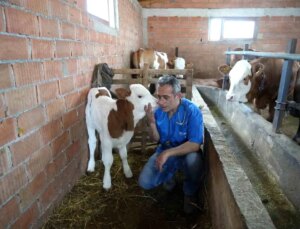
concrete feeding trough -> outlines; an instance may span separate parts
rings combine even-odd
[[[277,134],[272,131],[272,124],[268,122],[261,116],[252,111],[248,105],[235,102],[228,102],[225,98],[225,91],[217,88],[199,86],[193,87],[193,100],[201,107],[204,117],[206,132],[204,148],[208,156],[209,171],[208,176],[208,188],[210,209],[213,227],[218,228],[300,228],[300,198],[299,194],[300,188],[299,176],[300,172],[300,147],[288,137],[282,134]],[[231,131],[235,133],[237,140],[233,140]]]

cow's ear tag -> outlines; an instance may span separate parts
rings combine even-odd
[[[130,95],[130,91],[126,90],[128,89],[122,88],[117,88],[115,91],[118,98],[120,99],[124,99]]]

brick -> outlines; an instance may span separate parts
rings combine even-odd
[[[2,15],[3,9],[4,8],[0,7],[0,32],[6,31],[5,30],[5,29],[3,17]]]
[[[75,26],[73,24],[62,22],[61,24],[62,38],[65,39],[70,39],[74,40],[75,38]]]
[[[46,61],[48,62],[44,62],[45,76],[46,80],[56,78],[58,78],[62,76],[62,62],[58,61]]]
[[[57,179],[50,183],[49,184],[46,188],[44,193],[43,193],[39,199],[40,200],[41,208],[43,211],[52,205],[58,197],[61,191],[62,182],[66,185],[66,184],[70,182],[61,178]],[[58,191],[59,189],[60,191]]]
[[[46,186],[46,176],[44,172],[42,172],[39,174],[29,183],[20,191],[19,195],[20,199],[20,203],[21,211],[23,211],[28,208],[31,204],[37,201],[37,199],[42,192],[45,188]]]
[[[36,202],[35,204],[34,204],[22,214],[22,216],[13,224],[11,228],[13,229],[26,228],[31,228],[31,226],[35,221],[38,218],[39,214],[39,210]]]
[[[48,4],[48,0],[42,0],[44,1],[36,0],[32,0],[28,1],[25,1],[25,7],[36,13],[39,13],[45,15],[49,15]]]
[[[52,155],[50,146],[46,145],[46,146],[32,154],[28,162],[27,163],[27,169],[30,175],[31,180],[33,178],[43,171],[47,165],[52,159]]]
[[[1,178],[0,179],[0,185],[1,189],[0,196],[0,205],[1,205],[11,197],[15,195],[21,187],[27,183],[27,180],[25,168],[24,166],[18,166],[18,167],[14,169],[3,177]]]
[[[41,103],[52,100],[53,99],[57,98],[59,93],[58,86],[58,81],[54,81],[54,82],[47,83],[38,85],[38,98],[40,103]]]
[[[13,165],[16,166],[20,163],[26,160],[35,152],[39,150],[42,146],[41,138],[39,130],[30,135],[25,138],[24,138],[13,144],[10,147],[12,155],[12,157]]]
[[[68,57],[72,56],[71,55],[70,43],[67,41],[56,41],[56,56],[59,58]]]
[[[2,94],[0,94],[0,119],[5,118],[6,116],[7,108],[4,101],[4,95]]]
[[[61,95],[62,95],[71,91],[74,90],[74,86],[73,77],[66,77],[68,78],[64,78],[60,80],[59,81],[59,91]]]
[[[63,117],[62,122],[63,120],[63,125],[64,129],[67,129],[78,121],[78,117],[77,110],[75,109],[73,110],[72,110],[64,114]]]
[[[65,166],[67,162],[66,155],[63,153],[62,153],[50,163],[47,166],[46,170],[47,180],[50,182],[56,176],[61,173],[61,172]]]
[[[6,89],[14,86],[13,78],[13,74],[12,70],[11,65],[7,64],[0,64],[0,89]]]
[[[67,110],[75,108],[80,104],[79,98],[80,94],[79,96],[78,92],[75,92],[71,93],[65,96],[65,100],[66,108]]]
[[[38,23],[37,16],[34,15],[30,13],[13,8],[7,8],[5,9],[7,25],[7,30],[9,33],[13,33],[31,35],[38,36],[39,34]]]
[[[0,177],[8,171],[9,167],[9,163],[8,148],[6,147],[2,147],[0,150]],[[1,219],[0,221],[1,223]]]
[[[44,108],[41,106],[38,107],[28,111],[21,114],[20,115],[17,120],[18,120],[18,124],[19,136],[20,136],[40,127],[45,123],[46,119],[44,111]]]
[[[52,121],[53,120],[60,118],[64,114],[66,109],[65,106],[63,97],[55,100],[50,103],[48,103],[46,109],[48,120]]]
[[[77,24],[81,24],[81,13],[78,9],[71,7],[69,7],[69,20],[73,23]]]
[[[45,40],[41,40],[33,39],[32,42],[32,58],[35,59],[46,59],[54,58],[55,49],[54,46],[54,41]]]
[[[12,36],[0,35],[0,59],[3,60],[25,59],[29,58],[28,57],[27,47],[27,43],[25,38],[13,37]]]
[[[85,86],[90,84],[90,76],[87,74],[82,74],[75,77],[75,87],[78,88],[87,87]]]
[[[41,132],[42,142],[45,146],[47,144],[55,138],[56,138],[56,136],[61,134],[62,132],[62,125],[60,121],[61,120],[55,120],[42,127]]]
[[[58,136],[51,144],[53,156],[53,158],[56,158],[57,156],[58,155],[69,146],[71,142],[70,139],[70,135],[68,131],[65,131],[62,135]]]
[[[6,144],[13,140],[17,137],[17,133],[16,120],[15,118],[10,118],[0,121],[0,144],[1,146]]]
[[[53,17],[57,17],[61,19],[67,20],[68,18],[68,6],[59,0],[52,0],[48,3],[50,3],[50,8],[51,14]]]
[[[44,37],[49,37],[58,38],[59,36],[59,26],[57,21],[52,19],[47,19],[40,17],[40,26],[41,36]]]
[[[80,121],[82,122],[76,123],[71,127],[71,137],[72,141],[75,141],[82,138],[84,135],[86,138],[86,132],[84,132],[81,130],[86,129],[86,123],[84,121]]]
[[[29,84],[36,83],[42,81],[44,77],[43,74],[42,67],[42,63],[38,62],[32,62],[28,63],[19,63],[13,64],[13,69],[15,77],[16,82],[16,86],[21,86]]]
[[[85,118],[85,114],[86,104],[85,103],[81,104],[77,109],[78,115],[79,120],[84,120]],[[89,89],[88,87],[87,92]]]
[[[20,214],[19,206],[18,205],[16,198],[12,198],[10,201],[0,208],[0,221],[2,226],[7,225],[8,225],[16,219]]]
[[[9,0],[9,3],[14,4],[12,5],[24,6],[24,5],[23,1],[25,0]]]
[[[78,65],[77,60],[75,59],[70,59],[72,60],[68,60],[66,61],[69,75],[73,75],[77,74],[78,70],[77,71]]]
[[[70,161],[75,157],[75,155],[79,153],[81,147],[80,146],[80,142],[81,141],[77,140],[73,142],[72,145],[69,146],[66,151],[67,160]]]
[[[71,45],[71,56],[77,57],[78,56],[83,56],[84,54],[84,47],[82,43],[83,42],[73,42]]]
[[[86,28],[78,27],[78,26],[74,29],[76,29],[76,40],[83,41],[87,41],[88,39],[88,32]]]
[[[37,104],[36,90],[35,87],[26,87],[24,88],[20,88],[10,91],[8,91],[5,95],[7,103],[8,109],[8,114],[12,115],[18,112],[28,110],[36,106]]]

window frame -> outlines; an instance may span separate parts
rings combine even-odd
[[[86,9],[89,17],[93,22],[94,29],[99,32],[107,33],[108,34],[113,35],[117,35],[119,30],[119,23],[118,4],[118,0],[108,0],[108,15],[109,19],[107,20],[98,16],[95,15],[88,11],[88,0],[86,2]],[[113,15],[111,15],[110,6],[109,1],[112,1],[113,3]],[[112,23],[113,20],[113,25]],[[102,1],[104,0],[100,0]]]
[[[211,42],[237,42],[239,41],[244,43],[245,42],[251,42],[256,40],[257,39],[258,29],[258,21],[256,17],[250,17],[252,18],[246,17],[213,17],[209,19],[208,24],[208,41]],[[253,21],[254,23],[254,28],[253,37],[251,38],[224,38],[224,22],[226,21]],[[212,18],[213,19],[220,19],[221,21],[221,31],[220,39],[218,40],[211,40],[211,36],[210,35],[212,27],[211,29]]]

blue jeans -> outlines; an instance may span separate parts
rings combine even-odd
[[[182,170],[184,174],[185,178],[183,185],[183,190],[186,195],[193,195],[199,190],[201,183],[201,179],[202,175],[201,175],[203,164],[203,160],[200,152],[192,152],[182,156],[177,156],[169,157],[165,164],[163,166],[163,171],[161,172],[157,169],[155,163],[158,153],[154,153],[149,159],[145,165],[139,177],[139,184],[142,188],[148,190],[157,187],[163,183],[168,181],[173,178],[175,174],[178,170]]]

